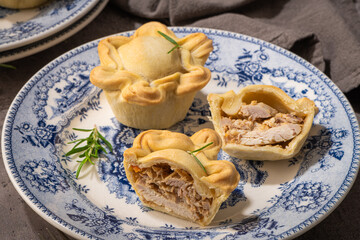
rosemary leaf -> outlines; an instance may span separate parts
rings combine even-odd
[[[6,64],[0,64],[0,67],[8,68],[16,70],[16,67],[12,65]]]
[[[167,40],[175,45],[178,45],[178,43],[173,39],[171,37],[160,31],[156,31],[161,35]]]
[[[81,161],[76,173],[76,178],[78,178],[80,172],[82,167],[86,161],[86,159],[82,160],[84,161]]]
[[[87,145],[82,147],[76,148],[75,147],[70,150],[70,151],[65,154],[65,156],[70,156],[70,155],[84,151],[90,147]],[[81,155],[80,156],[81,158]]]
[[[175,49],[180,48],[182,47],[173,39],[171,37],[160,31],[156,31],[167,40],[173,44],[175,45],[171,50],[167,52],[168,54],[175,50]]]
[[[85,132],[91,132],[88,137],[80,139],[75,140],[68,143],[69,144],[76,143],[76,144],[70,151],[65,154],[65,156],[68,156],[73,154],[82,152],[79,156],[79,158],[83,158],[82,160],[76,161],[80,163],[77,169],[76,174],[76,178],[78,178],[81,170],[84,164],[88,162],[93,165],[94,165],[92,158],[98,158],[99,156],[98,154],[100,150],[107,154],[107,153],[106,149],[100,144],[104,143],[110,150],[112,153],[113,148],[111,144],[101,135],[95,126],[93,129],[87,129],[73,128],[73,130]],[[82,146],[78,146],[83,143],[86,142],[86,145]]]
[[[86,141],[86,139],[83,139],[77,143],[73,148],[75,148],[79,146],[80,144]]]
[[[213,144],[213,142],[211,142],[202,147],[193,151],[190,151],[193,153],[198,152]]]
[[[204,171],[207,175],[207,172],[205,168],[202,164],[200,160],[198,159],[194,153],[190,152],[189,152],[195,159],[200,166]]]
[[[73,130],[85,132],[91,132],[95,130],[93,129],[83,129],[77,128],[73,128]]]
[[[104,142],[109,149],[111,153],[113,150],[112,146],[100,133],[99,131],[98,134],[98,135],[100,139]]]
[[[172,49],[167,52],[169,54],[170,53],[177,48],[178,48],[178,46],[174,46]]]
[[[79,139],[66,143],[69,144],[76,143],[77,142],[81,142],[81,143],[87,140],[88,139]]]
[[[201,162],[196,156],[194,153],[198,152],[204,149],[214,143],[212,142],[211,142],[207,144],[202,147],[192,151],[187,151],[190,155],[194,157],[197,162],[207,175],[207,172],[205,168]]]

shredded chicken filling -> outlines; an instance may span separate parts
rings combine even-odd
[[[142,193],[145,199],[158,205],[172,210],[174,212],[185,217],[190,217],[195,221],[209,215],[210,207],[212,203],[212,198],[201,197],[196,191],[194,187],[194,181],[191,175],[187,172],[181,169],[173,169],[167,164],[157,164],[159,165],[154,165],[148,168],[139,169],[138,167],[133,167],[135,174],[135,183]]]
[[[245,104],[241,106],[237,114],[233,116],[228,116],[224,112],[220,124],[220,126],[225,134],[225,141],[228,143],[233,143],[251,146],[256,145],[272,145],[276,144],[286,148],[286,143],[301,133],[304,119],[298,116],[294,113],[282,113],[273,108],[268,105],[261,102],[252,101],[249,105]]]

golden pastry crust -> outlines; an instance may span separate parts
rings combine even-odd
[[[124,153],[124,166],[127,177],[143,204],[157,210],[188,220],[195,222],[201,225],[208,225],[212,220],[219,209],[221,203],[225,201],[233,190],[237,187],[240,177],[234,165],[230,162],[223,160],[215,160],[220,149],[221,145],[221,140],[217,133],[211,129],[204,129],[189,137],[180,133],[171,132],[166,130],[150,130],[143,132],[135,138],[132,148],[127,149]],[[205,172],[193,156],[188,153],[205,145],[210,142],[214,143],[201,151],[196,153],[197,158],[199,159],[206,170]],[[197,204],[192,202],[189,192],[196,197]],[[185,182],[176,185],[176,180]],[[156,180],[159,176],[164,176],[158,181]],[[152,179],[148,177],[153,175]],[[178,179],[181,175],[182,179]]]
[[[263,85],[251,85],[241,89],[237,95],[232,90],[223,94],[209,94],[208,98],[214,127],[221,137],[223,141],[223,145],[222,149],[230,155],[239,159],[256,160],[275,160],[288,159],[295,156],[299,152],[305,141],[309,133],[312,126],[314,117],[318,110],[314,102],[305,97],[295,101],[283,91],[275,86]]]
[[[18,9],[31,8],[36,7],[48,1],[49,0],[0,0],[0,6],[9,8]]]
[[[96,86],[104,90],[108,101],[115,115],[120,122],[128,126],[143,129],[157,129],[168,128],[185,117],[196,93],[208,83],[211,74],[209,70],[203,66],[213,48],[211,40],[202,33],[194,33],[178,39],[175,34],[164,25],[157,22],[149,22],[140,27],[131,37],[117,36],[109,37],[100,41],[98,47],[98,51],[101,65],[94,68],[90,75],[91,82]],[[180,47],[169,53],[167,52],[175,46],[158,33],[158,31],[165,33],[178,43]]]

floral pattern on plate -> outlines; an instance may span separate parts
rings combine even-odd
[[[56,221],[62,230],[76,237],[116,239],[123,237],[131,239],[163,239],[167,238],[186,239],[246,239],[250,238],[265,239],[281,239],[302,233],[324,218],[345,196],[356,176],[359,163],[359,127],[351,107],[341,92],[327,77],[306,61],[281,48],[251,37],[219,30],[180,27],[172,29],[180,36],[199,31],[203,32],[213,39],[214,49],[205,65],[212,71],[212,78],[208,85],[198,93],[185,119],[169,129],[190,135],[200,129],[212,126],[206,96],[210,92],[222,93],[229,90],[237,91],[244,86],[251,84],[267,84],[279,87],[295,99],[307,97],[313,100],[319,108],[319,113],[315,118],[312,130],[299,155],[291,159],[273,162],[263,161],[249,161],[233,158],[221,151],[217,157],[234,162],[241,177],[238,187],[222,205],[212,224],[206,228],[163,214],[142,206],[126,178],[122,162],[122,152],[131,146],[133,140],[141,131],[117,123],[102,92],[89,83],[89,75],[92,68],[99,64],[97,53],[97,41],[91,42],[66,53],[47,65],[32,78],[19,93],[10,109],[4,125],[3,138],[3,149],[4,159],[10,178],[20,191],[20,195],[28,200],[43,218]],[[84,166],[80,178],[75,180],[77,163],[74,159],[63,155],[71,148],[66,143],[83,136],[71,128],[90,128],[95,124],[115,148],[113,153],[101,156],[94,166]],[[133,32],[125,32],[126,37]]]

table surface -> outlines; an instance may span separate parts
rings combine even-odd
[[[149,20],[134,17],[120,10],[115,6],[110,3],[105,8],[92,22],[79,32],[61,43],[55,46],[34,55],[8,63],[17,67],[17,70],[0,68],[0,128],[2,129],[5,116],[12,101],[23,85],[39,70],[46,64],[60,55],[80,45],[98,38],[116,33],[135,29]],[[4,167],[1,155],[0,159],[0,239],[73,239],[58,230],[48,223],[33,211],[23,200],[12,185]],[[326,218],[316,226],[297,238],[298,239],[360,239],[360,206],[359,202],[360,196],[360,181],[358,177],[353,186],[348,194],[341,204]],[[360,87],[345,95],[355,110],[358,122],[360,118]]]

